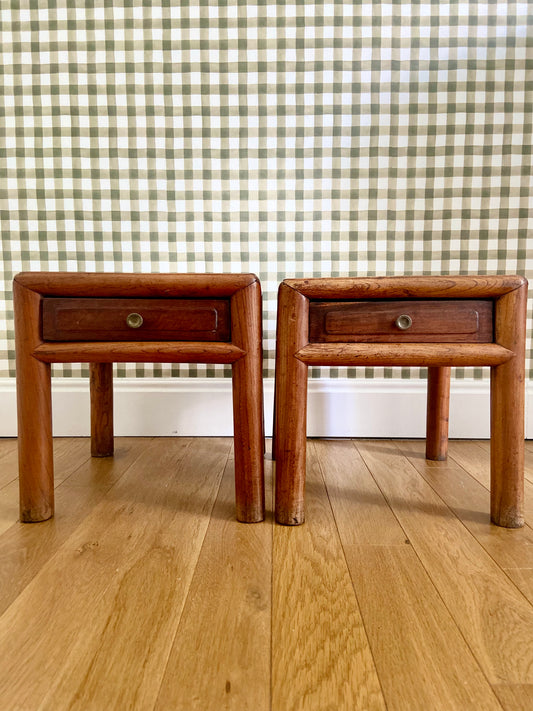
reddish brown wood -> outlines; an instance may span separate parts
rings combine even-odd
[[[90,390],[91,412],[91,455],[98,457],[112,456],[114,449],[113,414],[113,375],[111,363],[90,363]]]
[[[442,461],[447,459],[448,441],[449,406],[451,367],[429,367],[428,373],[427,411],[426,424],[426,458],[430,460]]]
[[[22,522],[33,522],[44,521],[53,515],[54,505],[52,429],[51,376],[50,365],[39,361],[32,357],[32,352],[40,342],[40,295],[15,282],[13,286],[15,324],[16,368],[18,421],[20,516]]]
[[[24,272],[15,276],[15,281],[24,286],[45,296],[72,297],[151,297],[168,298],[179,297],[194,298],[198,297],[209,298],[230,297],[236,292],[258,280],[254,274],[140,274],[106,273],[54,272]]]
[[[310,342],[315,343],[356,342],[427,342],[491,342],[493,338],[493,300],[452,300],[441,299],[437,300],[393,300],[342,302],[310,302]],[[405,314],[413,321],[405,331],[397,325],[397,319]]]
[[[303,523],[305,517],[304,504],[306,449],[307,370],[307,365],[296,358],[295,354],[308,342],[308,299],[287,285],[282,283],[279,289],[278,302],[278,326],[276,360],[276,408],[275,415],[276,499],[276,519],[280,524],[295,525]]]
[[[255,282],[234,294],[231,300],[232,342],[245,353],[232,367],[234,426],[235,474],[237,520],[244,522],[257,522],[264,519],[264,445],[262,367],[262,323],[261,290],[259,282]]]
[[[515,528],[523,525],[524,468],[525,342],[527,295],[527,286],[523,284],[520,288],[499,298],[496,303],[495,338],[498,343],[514,352],[514,357],[506,363],[491,369],[491,520],[501,526]]]
[[[391,277],[332,278],[288,279],[284,282],[310,299],[338,300],[343,299],[393,299],[416,298],[494,298],[528,284],[523,276],[509,275],[462,276],[413,276]]]
[[[214,363],[229,364],[233,363],[243,356],[243,351],[232,343],[188,342],[81,342],[71,343],[47,342],[39,345],[34,351],[35,358],[48,363],[61,362],[143,362],[184,363]]]
[[[395,344],[381,343],[362,344],[346,343],[308,344],[294,354],[296,358],[309,365],[344,366],[438,366],[471,366],[494,365],[504,363],[513,357],[513,352],[497,344],[484,344],[418,343]]]
[[[523,469],[524,356],[525,312],[527,281],[521,276],[462,276],[458,277],[427,277],[285,280],[279,290],[274,433],[274,451],[277,463],[276,482],[276,519],[283,523],[300,523],[303,519],[303,496],[305,477],[306,390],[307,365],[348,366],[425,366],[430,367],[428,389],[428,457],[441,458],[446,454],[449,387],[449,367],[454,366],[492,366],[491,414],[491,517],[500,526],[515,527],[522,525]],[[309,343],[309,299],[338,300],[383,299],[474,299],[491,299],[494,305],[494,342],[476,343],[476,334],[463,343],[426,342],[433,340],[421,334],[420,342],[407,343],[396,337],[389,343],[352,342]],[[317,327],[311,317],[315,337],[331,329],[332,323],[326,324],[322,312]],[[351,314],[347,324],[333,318],[333,329],[350,332],[355,323]],[[337,314],[343,311],[334,304]]]
[[[91,426],[93,455],[102,456],[112,453],[113,444],[112,403],[112,362],[233,363],[237,516],[242,521],[258,521],[264,517],[263,455],[264,449],[261,337],[261,292],[256,275],[151,275],[56,273],[22,273],[14,278],[17,354],[17,384],[19,404],[21,517],[24,521],[43,520],[53,515],[53,473],[50,384],[50,362],[87,362],[91,364]],[[120,342],[116,333],[123,327],[114,320],[126,305],[128,313],[140,310],[146,300],[151,311],[147,318],[151,332],[161,340],[143,342],[141,338]],[[78,339],[61,342],[43,341],[43,294],[46,302],[44,310],[45,336]],[[112,298],[95,319],[86,312]],[[108,341],[83,341],[89,337],[114,338]],[[178,336],[191,336],[191,340],[171,342]],[[64,320],[62,310],[76,311]],[[213,339],[201,342],[208,329]],[[162,313],[163,306],[173,313]]]
[[[228,341],[230,337],[230,311],[228,299],[173,299],[67,298],[43,298],[43,340],[48,341],[151,341]],[[128,317],[132,314],[138,314],[142,319],[142,324],[135,328],[128,325]]]

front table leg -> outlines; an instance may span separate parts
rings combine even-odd
[[[308,300],[302,295],[286,285],[282,284],[279,291],[278,308],[278,328],[276,349],[275,436],[276,480],[276,498],[275,509],[277,522],[286,525],[301,525],[305,520],[304,501],[306,466],[307,381],[308,366],[295,357],[295,353],[308,343]]]
[[[491,368],[491,520],[497,525],[510,528],[518,528],[524,525],[523,506],[524,478],[524,431],[523,418],[524,398],[520,396],[523,391],[523,382],[517,376],[511,362]]]
[[[31,354],[40,341],[40,325],[39,320],[40,296],[15,282],[13,288],[15,312],[17,405],[18,429],[20,516],[21,522],[36,522],[45,521],[54,515],[54,487],[51,388],[51,364],[40,362]]]
[[[90,363],[90,391],[91,413],[91,455],[95,457],[113,456],[114,448],[113,415],[113,363]]]
[[[17,356],[18,447],[19,467],[20,517],[21,522],[36,522],[45,521],[54,515],[54,482],[51,395],[51,364],[42,363],[29,356],[21,360]]]
[[[498,525],[510,528],[518,528],[524,524],[523,508],[524,488],[524,450],[525,362],[524,358],[525,342],[525,324],[527,285],[499,297],[496,303],[495,324],[495,340],[515,354],[508,362],[491,368],[491,520]]]
[[[264,425],[263,418],[261,294],[259,282],[255,282],[234,294],[231,301],[232,343],[244,350],[246,354],[232,365],[234,429],[236,516],[239,521],[249,523],[258,522],[264,519],[265,498],[264,485]]]

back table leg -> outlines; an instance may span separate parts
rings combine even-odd
[[[448,439],[449,405],[451,367],[428,367],[427,415],[426,442],[426,459],[442,461],[447,459]]]
[[[114,451],[113,412],[113,363],[90,363],[90,390],[91,412],[91,455],[97,457],[111,456]]]

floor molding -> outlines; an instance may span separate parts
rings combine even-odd
[[[308,435],[328,437],[425,437],[426,382],[422,380],[358,379],[322,379],[308,381]],[[117,379],[115,383],[115,433],[119,436],[227,436],[232,434],[231,379]],[[452,380],[450,415],[450,438],[489,438],[489,381]],[[87,379],[55,378],[53,384],[54,435],[59,436],[84,436],[89,434],[89,392]],[[0,379],[0,437],[16,436],[16,395],[14,379]],[[267,436],[271,434],[274,381],[268,378],[265,382],[265,419]],[[528,381],[526,389],[526,437],[533,440],[533,381]]]

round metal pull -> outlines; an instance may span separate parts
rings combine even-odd
[[[408,314],[403,314],[398,316],[394,324],[401,330],[406,330],[410,328],[412,324],[412,319]]]
[[[143,323],[143,318],[140,314],[136,313],[132,313],[127,316],[126,321],[127,325],[131,328],[135,329],[141,327]]]

